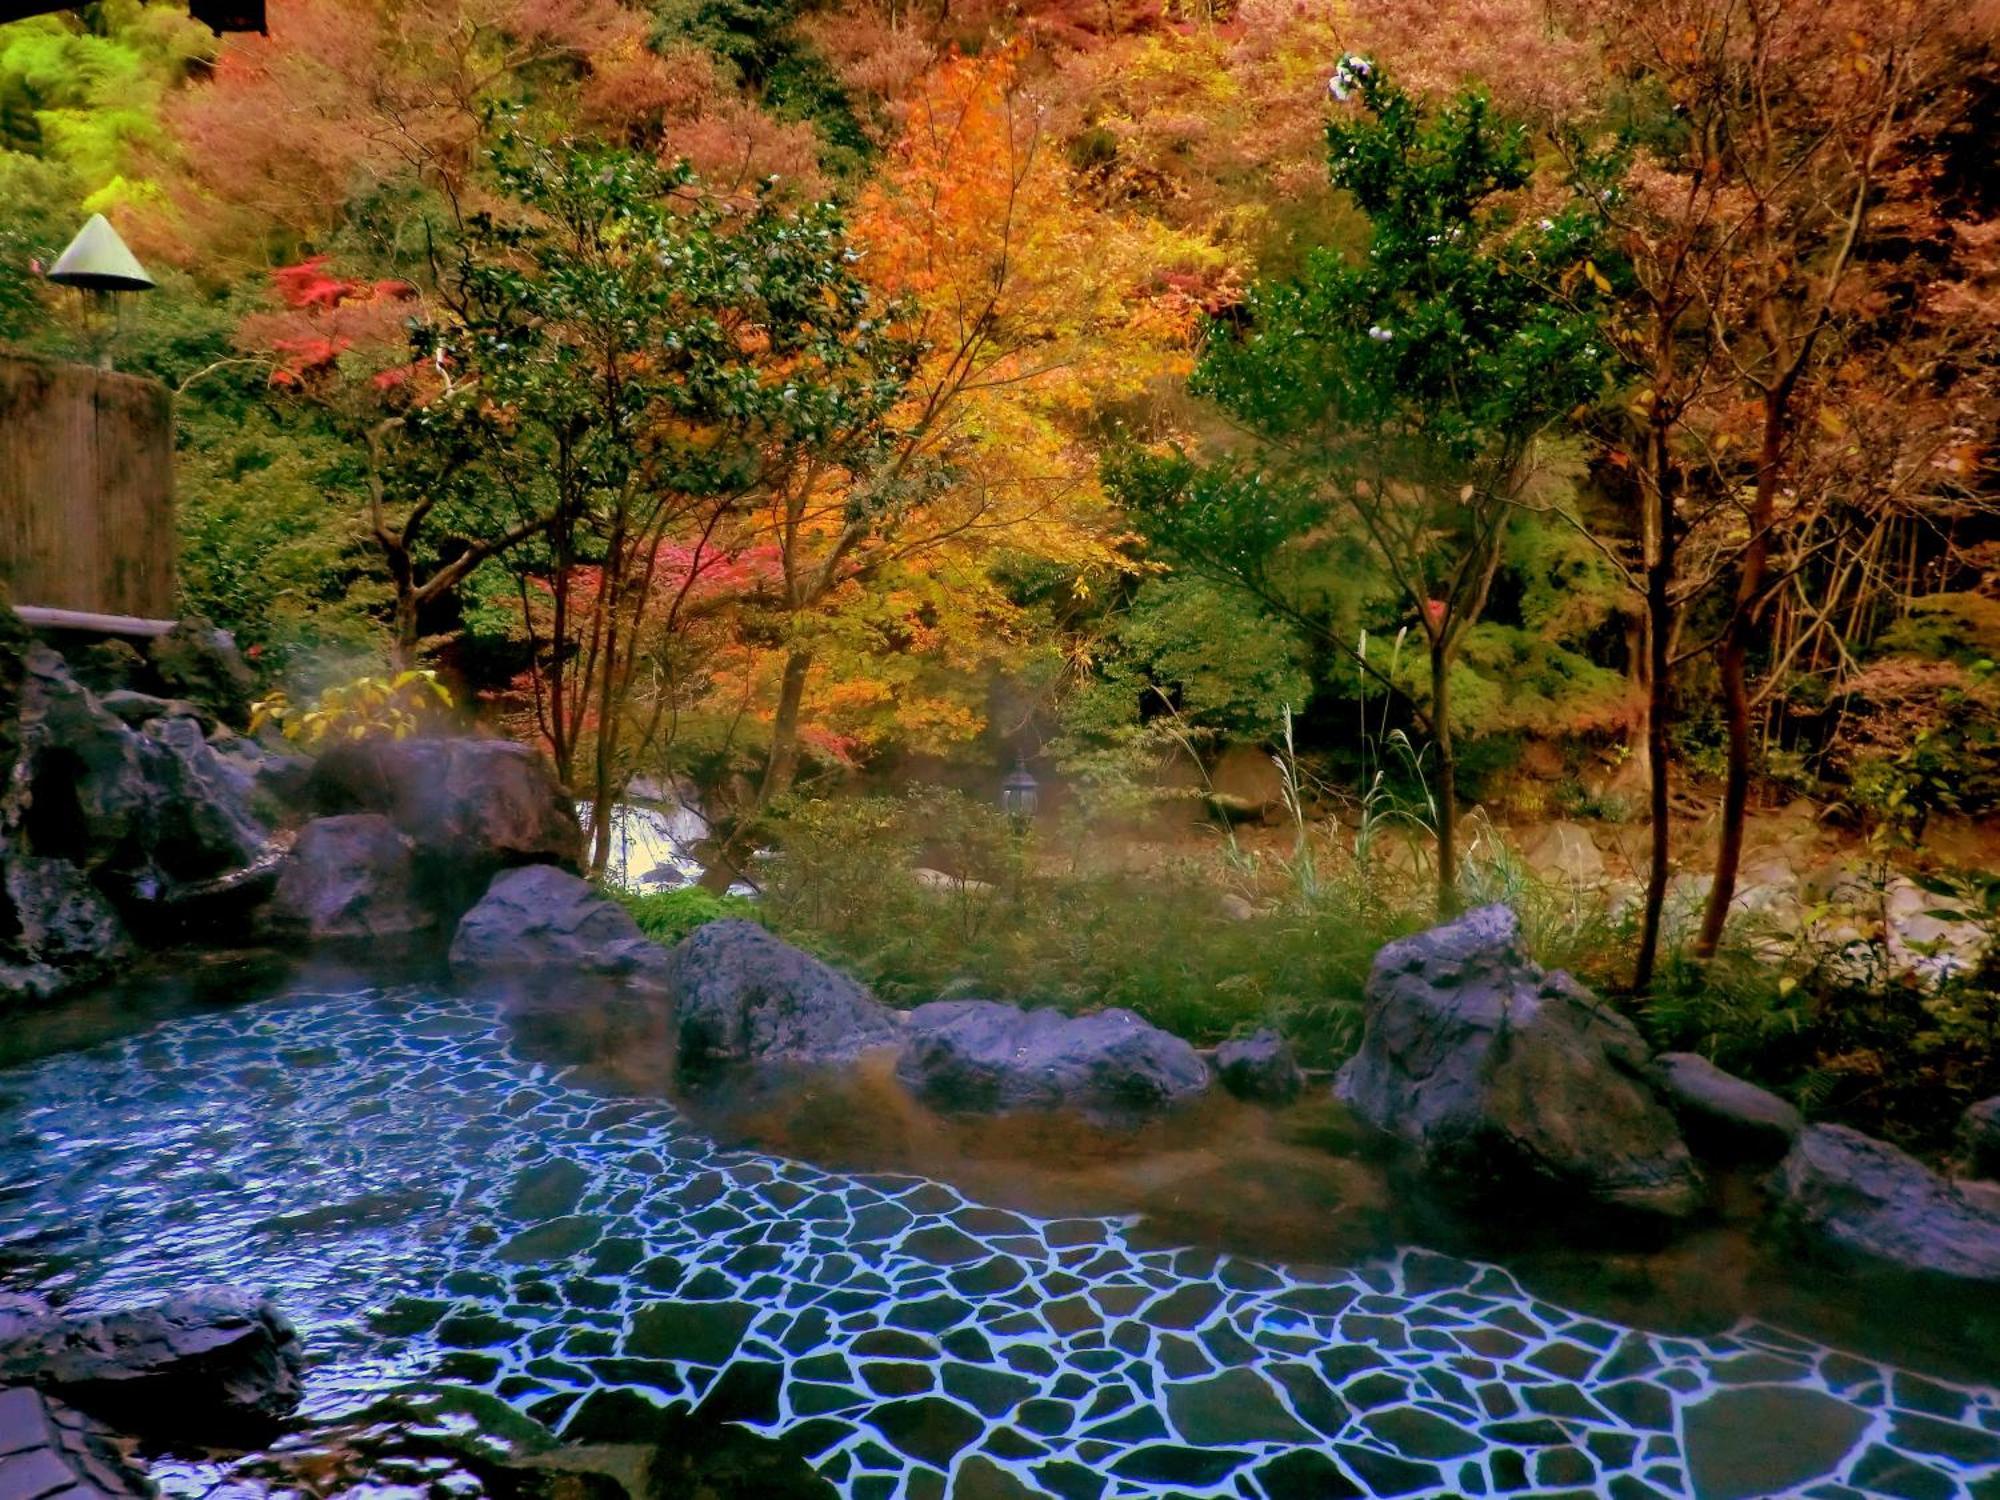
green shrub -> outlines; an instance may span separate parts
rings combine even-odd
[[[1655,1049],[1700,1052],[1718,1065],[1788,1097],[1812,1118],[1847,1124],[1926,1156],[1943,1156],[1951,1150],[1958,1121],[1967,1105],[2000,1092],[2000,954],[1990,948],[1983,968],[1954,974],[1931,990],[1899,977],[1878,938],[1857,936],[1816,950],[1808,937],[1781,963],[1742,933],[1705,967],[1674,955],[1664,966],[1651,997],[1631,1009]],[[1990,881],[1974,881],[1956,897],[1939,897],[1940,910],[1992,928],[1998,906]]]
[[[1904,654],[1932,660],[1950,661],[1968,667],[2000,659],[2000,601],[1974,592],[1936,594],[1909,601],[1908,613],[1884,631],[1871,654],[1881,656]]]
[[[610,889],[606,890],[630,912],[643,932],[662,946],[673,946],[695,929],[712,921],[728,918],[761,919],[757,904],[740,897],[716,895],[697,886],[666,891],[638,893]]]

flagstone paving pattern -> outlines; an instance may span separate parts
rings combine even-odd
[[[311,1354],[309,1414],[333,1420],[398,1384],[429,1377],[485,1389],[570,1438],[619,1438],[672,1402],[791,1437],[854,1500],[1235,1496],[1284,1500],[1360,1495],[1852,1496],[2000,1500],[2000,1393],[1925,1379],[1751,1324],[1714,1338],[1673,1338],[1619,1327],[1538,1301],[1497,1268],[1411,1250],[1386,1263],[1312,1272],[1194,1250],[1137,1249],[1120,1219],[1038,1219],[969,1202],[949,1187],[916,1178],[837,1174],[713,1144],[661,1101],[606,1098],[515,1052],[496,1007],[415,990],[320,996],[167,1024],[138,1037],[0,1075],[0,1258],[53,1269],[40,1282],[84,1307],[138,1303],[203,1280],[267,1288],[299,1323]],[[168,1492],[202,1493],[202,1471],[161,1467]]]

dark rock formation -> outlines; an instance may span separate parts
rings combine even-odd
[[[56,1398],[29,1386],[0,1390],[0,1495],[9,1500],[122,1500],[153,1495],[158,1492],[128,1458],[107,1429]]]
[[[680,1055],[689,1064],[790,1061],[816,1063],[849,1058],[870,1047],[894,1041],[899,1031],[894,1016],[855,980],[777,938],[755,923],[737,919],[706,923],[681,942],[668,957],[667,984],[675,1005]]]
[[[209,734],[209,744],[216,757],[223,775],[230,780],[239,797],[259,819],[271,824],[292,824],[309,804],[309,789],[314,762],[304,755],[272,747],[250,737],[218,727]]]
[[[73,648],[65,654],[77,679],[93,692],[101,696],[137,688],[149,680],[149,669],[145,658],[130,642],[113,638]]]
[[[103,708],[73,677],[59,654],[36,644],[27,650],[16,727],[19,761],[0,816],[29,852],[66,860],[87,871],[144,855],[148,789],[139,735]]]
[[[123,688],[98,692],[99,705],[129,727],[138,727],[155,719],[166,718],[186,718],[201,722],[205,731],[216,727],[215,721],[207,718],[197,706],[184,700],[167,699],[141,692]]]
[[[1901,1150],[1844,1126],[1821,1125],[1804,1129],[1771,1180],[1779,1211],[1789,1222],[1836,1249],[1911,1272],[1979,1283],[2000,1283],[2000,1216]]]
[[[1265,1027],[1247,1038],[1226,1040],[1215,1050],[1214,1065],[1217,1077],[1232,1094],[1244,1099],[1280,1103],[1294,1099],[1303,1087],[1303,1077],[1289,1044],[1275,1031]]]
[[[1338,1076],[1337,1092],[1365,1121],[1413,1145],[1423,1167],[1454,1188],[1485,1196],[1536,1192],[1583,1198],[1616,1208],[1678,1217],[1696,1208],[1700,1179],[1672,1115],[1655,1096],[1646,1075],[1647,1051],[1636,1030],[1563,972],[1545,973],[1522,954],[1516,917],[1504,906],[1490,906],[1380,950],[1367,985],[1363,1045]]]
[[[911,1013],[906,1046],[898,1065],[898,1078],[924,1098],[943,1107],[982,1110],[1065,1107],[1118,1112],[1174,1105],[1202,1093],[1209,1084],[1208,1070],[1186,1042],[1152,1026],[1126,1009],[1109,1009],[1074,1018],[1049,1009],[1025,1010],[996,1001],[937,1001]]]
[[[271,839],[251,805],[244,777],[221,758],[203,735],[201,723],[174,705],[127,692],[110,695],[128,714],[121,718],[77,680],[60,654],[32,642],[11,659],[5,693],[10,711],[0,733],[14,764],[0,787],[0,998],[43,998],[98,977],[125,955],[127,931],[200,931],[204,923],[234,923],[267,891],[276,871]]]
[[[0,853],[0,999],[11,992],[27,998],[46,999],[72,984],[87,982],[109,973],[130,952],[126,932],[114,909],[73,864],[32,855]]]
[[[1975,1176],[2000,1179],[2000,1095],[1969,1106],[1961,1120],[1960,1137],[1968,1164]]]
[[[1655,1058],[1655,1078],[1692,1144],[1705,1153],[1730,1160],[1774,1161],[1785,1154],[1804,1125],[1798,1110],[1779,1097],[1721,1069],[1695,1053],[1665,1053]]]
[[[269,1301],[231,1288],[203,1288],[175,1297],[156,1307],[73,1320],[18,1303],[0,1319],[0,1384],[29,1384],[54,1393],[127,1431],[188,1441],[224,1440],[268,1426],[289,1413],[300,1399],[303,1358],[294,1328]]]
[[[454,974],[460,976],[557,969],[574,973],[659,980],[667,956],[643,934],[626,911],[582,878],[550,865],[535,865],[504,871],[493,879],[484,897],[459,922],[449,953]]]
[[[197,615],[178,622],[171,631],[152,642],[147,653],[151,671],[168,696],[188,700],[224,723],[239,727],[248,720],[250,704],[256,690],[256,677],[236,648],[233,636]]]
[[[545,862],[574,870],[582,860],[583,838],[573,805],[544,763],[525,746],[502,740],[471,738],[412,738],[399,741],[371,740],[334,747],[319,758],[310,777],[309,795],[320,813],[379,812],[415,842],[420,874],[447,910],[462,911],[476,901],[499,870]]]
[[[301,830],[280,871],[269,913],[273,925],[318,940],[398,938],[437,926],[438,914],[419,900],[410,842],[381,814],[352,814],[314,820]]]
[[[191,717],[153,717],[134,730],[73,679],[61,657],[43,647],[30,648],[19,716],[20,764],[0,815],[29,852],[66,861],[121,885],[133,900],[155,899],[173,881],[209,879],[257,860],[268,844],[268,834]]]
[[[255,863],[269,846],[269,833],[251,813],[237,781],[208,744],[197,721],[186,718],[159,718],[146,723],[139,739],[152,815],[148,831],[153,866],[172,882],[204,881]]]

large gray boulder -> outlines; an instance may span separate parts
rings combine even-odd
[[[1804,1125],[1799,1111],[1783,1099],[1725,1071],[1697,1053],[1661,1053],[1655,1060],[1654,1077],[1690,1140],[1702,1151],[1727,1159],[1774,1161],[1785,1154]]]
[[[1839,1250],[1910,1272],[1979,1283],[2000,1283],[2000,1215],[1905,1153],[1848,1127],[1822,1124],[1804,1129],[1771,1179],[1780,1214],[1789,1222]]]
[[[414,842],[422,874],[439,902],[456,911],[471,906],[498,871],[519,865],[551,864],[575,871],[581,864],[584,838],[572,803],[545,763],[526,746],[499,739],[418,737],[401,740],[368,740],[337,746],[321,756],[313,769],[308,796],[321,814],[375,812],[385,815]]]
[[[666,980],[674,1005],[680,1057],[686,1063],[794,1062],[817,1063],[848,1059],[868,1048],[894,1041],[900,1032],[895,1018],[860,983],[748,921],[728,920],[707,923],[686,937],[668,956]]]
[[[2000,1094],[1969,1106],[1961,1120],[1960,1137],[1970,1170],[1978,1177],[2000,1179]]]
[[[132,1432],[197,1441],[266,1426],[288,1415],[300,1400],[303,1356],[294,1327],[268,1300],[238,1289],[211,1286],[176,1296],[155,1307],[72,1320],[18,1301],[0,1317],[0,1384],[32,1384]]]
[[[484,897],[459,921],[448,956],[454,975],[464,978],[508,972],[561,971],[582,974],[658,981],[667,956],[639,930],[629,913],[582,878],[550,865],[531,865],[507,870],[494,877]]]
[[[1563,972],[1544,973],[1521,950],[1517,919],[1497,904],[1385,947],[1377,954],[1366,989],[1363,1041],[1337,1079],[1337,1093],[1362,1119],[1414,1146],[1421,1166],[1452,1188],[1488,1197],[1534,1193],[1583,1199],[1613,1208],[1670,1216],[1689,1214],[1700,1202],[1700,1178],[1673,1116],[1657,1098],[1647,1077],[1648,1051],[1634,1027]]]
[[[320,941],[397,938],[437,927],[439,915],[419,898],[410,841],[381,814],[351,814],[313,820],[301,829],[279,875],[269,912],[273,925]]]
[[[1026,1010],[990,1000],[935,1002],[912,1011],[897,1076],[924,1099],[945,1108],[979,1110],[1074,1107],[1089,1112],[1121,1112],[1175,1105],[1202,1093],[1209,1085],[1208,1069],[1187,1043],[1145,1022],[1129,1010],[1113,1008],[1074,1018],[1051,1009]]]

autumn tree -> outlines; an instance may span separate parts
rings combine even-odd
[[[1612,453],[1637,490],[1642,524],[1651,859],[1635,980],[1644,989],[1656,964],[1670,856],[1671,717],[1675,669],[1688,657],[1713,651],[1728,740],[1715,876],[1694,951],[1713,955],[1734,900],[1754,758],[1752,665],[1776,598],[1799,560],[1791,547],[1846,483],[1824,460],[1827,437],[1843,447],[1833,373],[1858,359],[1878,362],[1882,390],[1901,388],[1893,346],[1862,333],[1888,280],[1870,249],[1875,219],[1937,79],[1939,12],[1917,0],[1828,8],[1795,0],[1670,0],[1666,5],[1611,5],[1603,15],[1607,47],[1658,106],[1638,106],[1619,143],[1595,156],[1572,145],[1581,193],[1620,254],[1621,312],[1608,329],[1631,379],[1630,434]],[[1684,642],[1683,631],[1707,598],[1721,600],[1721,624]]]
[[[437,202],[479,208],[485,157],[502,131],[518,127],[550,136],[567,132],[689,163],[715,184],[751,185],[776,172],[816,187],[816,149],[811,127],[772,119],[740,98],[724,64],[691,40],[663,36],[650,10],[618,0],[449,0],[420,4],[351,0],[290,0],[271,9],[269,33],[233,35],[222,43],[210,74],[162,102],[163,141],[155,155],[163,187],[157,207],[136,225],[135,246],[169,260],[199,257],[211,277],[225,264],[262,267],[355,233],[391,263],[422,261],[425,229],[448,217]]]
[[[294,408],[300,422],[312,422],[346,443],[354,456],[360,530],[376,553],[390,589],[389,649],[399,668],[417,665],[426,617],[438,611],[475,570],[549,528],[554,516],[546,509],[523,512],[508,493],[491,485],[479,464],[480,387],[463,365],[434,347],[439,306],[408,281],[345,277],[331,267],[329,256],[316,256],[272,273],[271,306],[244,317],[235,334],[236,347],[268,366],[270,384]],[[432,349],[433,358],[418,358],[418,347]]]
[[[755,497],[761,535],[778,549],[774,587],[749,601],[771,618],[781,659],[769,714],[769,744],[749,803],[735,811],[736,835],[723,840],[707,878],[725,885],[756,817],[793,787],[811,679],[823,656],[888,599],[908,600],[906,636],[933,639],[954,624],[975,640],[998,607],[984,576],[988,559],[1009,548],[1087,568],[1107,562],[1094,465],[1078,429],[1099,403],[1184,369],[1186,314],[1146,293],[1157,253],[1199,254],[1181,240],[1138,232],[1076,201],[1067,167],[1042,134],[1039,106],[1020,81],[1020,48],[981,57],[948,57],[910,94],[898,139],[853,212],[859,271],[889,314],[888,329],[915,352],[907,386],[886,419],[883,450],[865,471],[836,455],[804,450],[767,468],[773,482]],[[947,587],[924,581],[949,572]]]
[[[633,715],[635,687],[690,608],[714,598],[715,571],[765,543],[747,506],[825,469],[865,483],[890,447],[884,416],[902,398],[909,353],[855,273],[839,215],[829,205],[794,211],[763,197],[747,209],[705,193],[687,169],[617,149],[516,144],[494,161],[502,207],[474,215],[445,255],[437,296],[446,314],[418,331],[423,362],[459,369],[478,397],[467,413],[480,451],[474,473],[528,516],[549,518],[519,562],[523,590],[545,590],[547,631],[535,638],[537,719],[562,776],[590,787],[598,871],[609,853],[610,810],[622,794],[635,756],[658,730],[661,706]],[[544,614],[528,597],[524,617],[532,636]]]
[[[1358,106],[1328,126],[1329,172],[1369,221],[1369,243],[1357,257],[1318,250],[1297,280],[1257,285],[1245,303],[1242,332],[1220,328],[1198,373],[1197,386],[1261,439],[1260,459],[1291,486],[1264,485],[1197,511],[1156,508],[1156,527],[1177,552],[1223,562],[1222,572],[1285,612],[1286,597],[1272,588],[1265,554],[1295,545],[1345,516],[1357,523],[1427,647],[1429,673],[1414,707],[1437,752],[1438,909],[1448,913],[1457,905],[1457,768],[1450,687],[1455,657],[1484,610],[1516,510],[1527,499],[1541,437],[1599,389],[1606,354],[1592,309],[1594,226],[1575,206],[1538,221],[1517,216],[1533,167],[1526,128],[1497,118],[1479,94],[1429,110],[1361,58],[1348,58],[1336,83]],[[1203,534],[1247,526],[1229,538]]]

